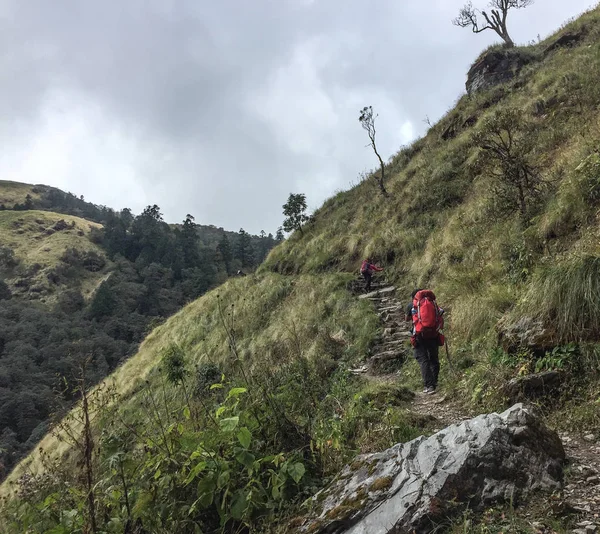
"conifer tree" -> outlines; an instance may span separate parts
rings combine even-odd
[[[226,234],[223,235],[217,246],[217,249],[221,256],[223,262],[224,262],[227,273],[230,273],[230,265],[233,258],[233,254],[229,240]]]
[[[250,235],[242,228],[238,231],[238,239],[236,246],[235,256],[241,263],[244,268],[252,267],[254,264],[254,253],[253,249]]]

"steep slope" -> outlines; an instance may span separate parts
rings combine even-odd
[[[600,13],[596,8],[543,43],[514,52],[529,57],[529,62],[511,82],[460,99],[452,110],[428,131],[427,135],[391,158],[386,173],[391,199],[387,200],[377,194],[374,179],[368,179],[355,188],[329,199],[314,215],[314,222],[271,253],[263,269],[286,273],[301,273],[356,269],[362,256],[369,255],[386,266],[393,280],[406,289],[425,284],[433,286],[444,302],[452,305],[452,332],[465,342],[490,333],[499,318],[531,290],[531,299],[554,272],[557,283],[566,283],[565,273],[598,254],[598,155],[600,85],[598,81]],[[510,133],[514,138],[514,148],[541,181],[530,191],[524,215],[520,216],[517,194],[498,176],[503,167],[484,146],[482,136],[494,127],[499,116],[510,113],[515,117]],[[550,287],[542,305],[529,299],[522,307],[540,305],[545,318],[557,317],[557,342],[574,339],[553,298],[562,288]],[[576,36],[574,47],[555,46],[567,35]],[[592,312],[591,322],[598,326],[596,312]]]
[[[522,70],[507,83],[464,97],[424,137],[395,155],[387,165],[389,200],[379,195],[373,178],[325,202],[304,230],[273,250],[257,275],[231,281],[183,309],[153,332],[135,355],[107,381],[119,400],[105,406],[98,389],[95,395],[97,453],[92,474],[98,502],[90,508],[80,458],[86,447],[67,433],[82,415],[77,410],[2,485],[3,494],[19,494],[4,511],[13,533],[26,526],[36,533],[53,528],[85,529],[95,512],[106,519],[106,531],[115,532],[141,525],[150,532],[268,531],[330,478],[353,453],[381,450],[429,429],[432,422],[410,413],[411,392],[402,387],[418,385],[413,364],[403,366],[396,383],[367,384],[349,370],[367,357],[383,331],[374,309],[349,291],[361,257],[368,255],[385,266],[387,279],[408,295],[414,286],[432,286],[448,312],[448,333],[457,371],[452,377],[444,368],[442,387],[477,411],[500,408],[512,400],[504,387],[510,379],[524,379],[539,370],[554,370],[562,377],[558,389],[537,399],[554,427],[598,435],[600,428],[600,243],[599,236],[600,162],[596,151],[600,137],[600,9],[594,9],[538,45],[514,51],[528,58]],[[499,157],[493,143],[510,143],[509,154]]]
[[[87,382],[95,384],[136,351],[139,343],[151,329],[184,305],[223,281],[238,269],[252,269],[276,242],[270,235],[252,236],[242,231],[235,233],[211,226],[196,225],[190,216],[180,226],[163,222],[157,206],[152,206],[136,218],[128,209],[121,212],[97,206],[54,188],[0,181],[0,309],[0,480],[48,430],[50,417],[73,403],[77,396],[70,389],[83,362],[87,361]],[[94,220],[79,218],[76,213]]]

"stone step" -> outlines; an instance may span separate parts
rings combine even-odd
[[[391,352],[400,353],[406,354],[407,348],[406,344],[402,343],[398,344],[400,345],[381,345],[376,349],[385,352]]]
[[[384,342],[399,341],[403,341],[410,338],[411,334],[408,332],[399,332],[397,333],[389,336],[385,336],[381,338],[381,341]]]
[[[389,343],[397,343],[395,342],[403,343],[407,340],[410,339],[410,335],[405,335],[407,336],[398,336],[383,338],[380,342],[379,340],[378,345]]]
[[[399,305],[394,305],[381,308],[377,308],[377,310],[379,313],[392,311],[400,311],[400,305],[398,304]]]
[[[365,299],[378,296],[389,294],[393,293],[396,289],[395,286],[389,286],[366,294],[360,295],[359,295],[358,299]]]
[[[378,343],[382,344],[397,343],[404,343],[406,340],[410,338],[410,335],[398,335],[398,336],[382,338],[382,340]]]
[[[394,351],[387,351],[379,353],[371,357],[370,360],[377,362],[387,361],[399,358],[403,358],[405,355],[401,351],[397,351],[393,350]]]
[[[405,322],[404,319],[405,318],[404,313],[397,311],[390,310],[392,311],[377,312],[380,317],[389,317],[395,320],[399,319],[403,322]]]
[[[399,324],[404,322],[404,317],[403,315],[395,314],[390,314],[386,312],[386,313],[382,314],[378,314],[384,323],[395,322],[393,323]]]
[[[404,338],[400,339],[395,339],[390,341],[386,341],[377,345],[379,347],[396,346],[400,346],[405,347],[407,342],[410,338]],[[388,345],[390,344],[395,344],[393,345]]]

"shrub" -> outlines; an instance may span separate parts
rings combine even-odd
[[[18,265],[19,261],[16,257],[14,251],[9,247],[4,246],[0,246],[0,267],[4,267],[10,269],[11,269]]]
[[[522,313],[524,305],[535,316],[542,318],[556,330],[559,341],[564,342],[592,339],[600,334],[600,257],[588,255],[581,257],[575,257],[565,262],[541,268],[535,273],[526,295],[525,302],[519,307]]]
[[[2,280],[0,280],[0,300],[9,300],[12,296],[12,294],[8,285]]]

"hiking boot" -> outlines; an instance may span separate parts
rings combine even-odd
[[[427,387],[425,387],[422,392],[423,394],[427,394],[429,390],[429,388]]]
[[[427,389],[426,387],[425,393],[431,395],[436,393],[436,388],[434,387],[428,387]]]

